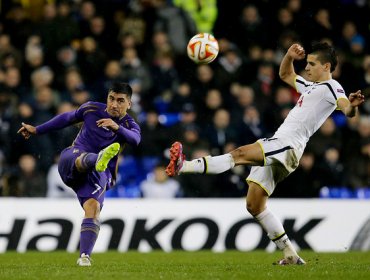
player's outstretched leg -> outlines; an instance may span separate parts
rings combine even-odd
[[[101,172],[105,171],[107,167],[109,162],[112,158],[118,154],[120,148],[120,144],[118,143],[114,143],[108,146],[104,149],[99,152],[97,160],[95,166],[96,171]]]
[[[185,161],[185,155],[183,154],[182,145],[180,142],[176,142],[174,143],[173,143],[170,149],[170,162],[167,167],[166,172],[168,176],[172,177],[179,174],[179,172],[183,165],[184,159]]]
[[[167,175],[171,177],[177,175],[184,173],[213,174],[218,174],[226,171],[234,167],[235,165],[232,155],[229,153],[218,156],[208,156],[200,158],[195,159],[190,161],[185,160],[185,155],[183,154],[182,145],[179,141],[172,144],[170,151],[170,162],[167,167],[166,170]]]
[[[77,261],[77,265],[82,266],[91,266],[91,261],[89,256],[83,253]]]

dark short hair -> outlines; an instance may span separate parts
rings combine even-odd
[[[130,98],[131,98],[132,94],[132,90],[131,86],[127,83],[119,82],[113,82],[108,92],[120,93],[125,94]]]
[[[326,63],[330,63],[331,65],[330,72],[334,71],[338,63],[337,55],[335,49],[327,43],[325,42],[316,42],[312,44],[311,53],[312,54],[317,55],[318,59],[322,64]]]

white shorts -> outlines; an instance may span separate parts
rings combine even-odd
[[[300,159],[304,150],[303,146],[298,148],[288,144],[290,142],[280,138],[266,138],[257,140],[260,145],[264,154],[264,166],[253,166],[246,182],[254,182],[263,188],[269,196],[272,194],[277,184],[285,178],[298,167]]]

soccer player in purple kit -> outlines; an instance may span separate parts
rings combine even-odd
[[[126,143],[134,146],[138,145],[141,139],[141,131],[139,126],[127,112],[131,105],[132,89],[129,84],[115,82],[108,91],[107,103],[89,102],[83,104],[76,110],[60,114],[48,121],[35,127],[24,122],[18,132],[27,140],[32,135],[40,135],[78,123],[84,122],[73,144],[62,151],[58,167],[59,172],[64,182],[74,190],[85,213],[81,226],[80,241],[80,256],[77,261],[78,266],[91,266],[90,256],[98,236],[100,227],[99,216],[103,205],[105,192],[115,184],[117,169],[117,162],[118,154]]]

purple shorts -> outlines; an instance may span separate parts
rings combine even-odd
[[[85,152],[75,147],[68,147],[61,152],[60,158],[58,166],[58,170],[63,181],[67,185],[73,189],[76,193],[82,207],[84,202],[91,198],[93,198],[99,202],[102,209],[105,193],[110,187],[112,180],[112,176],[108,168],[103,172],[97,172],[94,168],[89,171],[85,172],[78,172],[75,166],[75,159]]]

